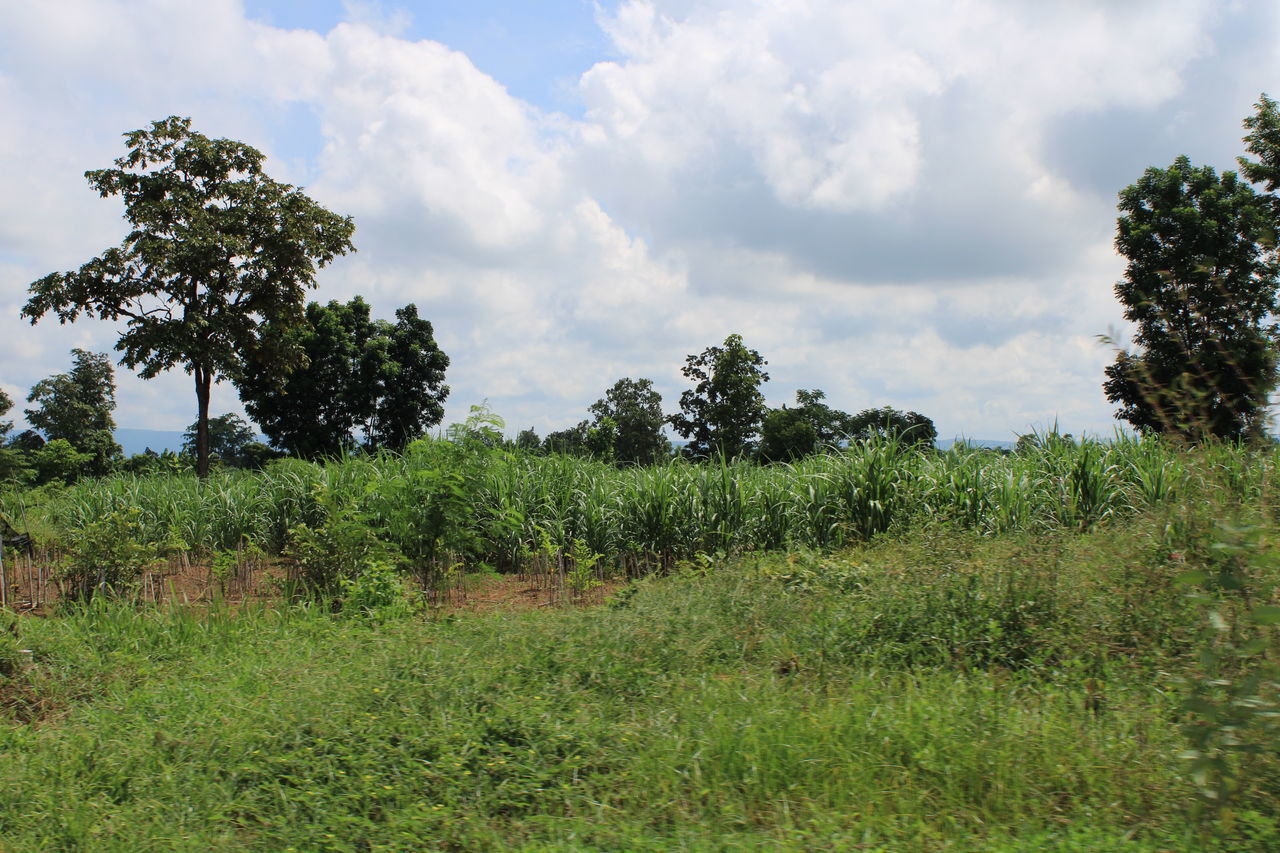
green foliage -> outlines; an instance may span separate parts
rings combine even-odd
[[[542,442],[533,428],[529,428],[519,432],[514,442],[515,449],[527,452],[535,452],[541,449]]]
[[[421,439],[410,444],[396,466],[375,484],[366,485],[363,503],[370,522],[382,538],[394,545],[428,591],[436,594],[454,579],[459,561],[469,557],[482,558],[489,543],[508,541],[519,522],[518,512],[500,506],[486,513],[477,512],[474,500],[491,465],[512,459],[502,448],[502,419],[482,405],[473,407],[467,422],[449,427],[449,441]]]
[[[591,455],[589,441],[590,427],[589,422],[584,420],[571,427],[550,432],[543,440],[541,447],[544,452],[553,454],[582,457],[587,457]]]
[[[1275,101],[1263,93],[1255,107],[1255,115],[1245,118],[1243,125],[1249,132],[1244,138],[1247,151],[1257,157],[1256,161],[1243,157],[1237,158],[1241,172],[1251,183],[1261,184],[1268,193],[1273,193],[1280,185],[1280,109]],[[1273,206],[1278,202],[1273,195],[1268,200]]]
[[[112,511],[69,534],[63,544],[65,550],[58,567],[58,576],[64,596],[73,601],[86,602],[98,596],[118,597],[130,591],[144,571],[160,562],[160,549],[146,539],[140,509],[132,508]]]
[[[8,437],[13,427],[13,421],[0,419],[0,484],[6,482],[20,482],[26,479],[28,473],[26,469],[26,460],[23,453],[14,447],[5,446],[8,441]],[[13,400],[0,388],[0,418],[7,414],[12,409]]]
[[[210,418],[208,422],[208,445],[211,459],[233,467],[250,467],[251,457],[247,455],[247,450],[251,444],[256,443],[253,429],[236,413],[228,413],[217,417]],[[183,434],[183,453],[194,457],[198,435],[198,424],[191,424]]]
[[[102,605],[22,625],[36,664],[0,686],[0,818],[6,844],[16,849],[338,850],[353,849],[720,851],[836,849],[1090,853],[1265,853],[1275,848],[1279,764],[1265,755],[1237,795],[1232,824],[1200,838],[1176,757],[1183,741],[1171,676],[1187,664],[1155,618],[1171,570],[1120,583],[1122,566],[1155,561],[1145,550],[1164,525],[1154,518],[1115,530],[1046,537],[960,534],[936,527],[847,552],[752,555],[743,565],[702,558],[678,575],[633,584],[625,606],[423,618],[346,618],[318,608],[142,609]],[[980,616],[993,599],[1023,610],[1002,636]],[[1116,618],[1131,602],[1141,604],[1142,633],[1120,639]],[[1017,656],[1029,636],[1055,654]],[[1185,610],[1180,625],[1194,633],[1196,612]]]
[[[593,426],[601,434],[595,441],[607,447],[607,456],[597,452],[596,457],[610,459],[620,464],[637,465],[653,464],[669,456],[669,443],[662,433],[664,422],[661,394],[654,390],[652,380],[623,378],[618,381],[589,408],[594,417]]]
[[[51,312],[64,324],[86,313],[108,321],[124,320],[126,327],[116,345],[124,363],[148,379],[177,366],[194,376],[197,397],[197,472],[202,478],[208,474],[207,422],[212,382],[253,373],[279,378],[300,362],[301,352],[285,333],[303,320],[303,295],[314,283],[316,270],[351,249],[352,221],[323,209],[297,188],[271,180],[262,169],[264,155],[248,145],[228,139],[211,139],[190,129],[190,119],[170,117],[124,135],[130,151],[115,161],[115,168],[86,172],[90,185],[103,197],[121,195],[132,230],[120,247],[111,248],[76,271],[50,274],[30,285],[31,297],[21,312],[33,322]]]
[[[443,382],[449,359],[434,341],[432,323],[418,316],[416,305],[410,304],[395,311],[396,324],[384,326],[386,335],[379,347],[376,376],[376,407],[369,425],[367,442],[370,446],[398,450],[424,435],[427,429],[441,422],[444,415],[444,403],[451,389]]]
[[[1280,606],[1276,606],[1276,569],[1280,564],[1257,526],[1234,527],[1222,525],[1202,567],[1180,576],[1179,583],[1197,588],[1192,598],[1203,610],[1206,625],[1197,655],[1198,669],[1191,676],[1182,709],[1190,718],[1181,728],[1190,745],[1184,756],[1189,761],[1188,774],[1211,815],[1230,825],[1237,799],[1250,774],[1258,772],[1258,759],[1263,756],[1280,757],[1280,667],[1275,662],[1280,649]]]
[[[133,455],[124,460],[121,466],[123,471],[133,474],[150,474],[154,475],[173,474],[180,474],[192,470],[193,457],[188,455],[180,455],[171,450],[165,450],[159,454],[148,448],[142,453]]]
[[[866,409],[849,418],[846,423],[847,435],[851,441],[865,441],[875,438],[888,439],[920,448],[932,448],[937,438],[936,427],[930,418],[917,412],[903,412],[887,406],[878,409]]]
[[[762,462],[787,462],[802,458],[818,451],[820,444],[815,427],[800,409],[784,407],[772,410],[764,418],[758,455]]]
[[[601,581],[597,578],[597,567],[604,555],[593,552],[585,543],[578,539],[573,539],[568,550],[568,557],[569,567],[566,573],[566,580],[574,595],[580,597],[592,589],[601,585]]]
[[[314,526],[303,523],[295,526],[289,531],[289,541],[283,555],[293,562],[304,592],[309,596],[339,604],[339,595],[345,583],[373,569],[375,565],[399,562],[402,558],[394,546],[378,536],[377,530],[370,527],[368,518],[360,511],[351,496],[335,494],[325,486],[318,486],[315,492],[315,501],[323,509],[323,520]]]
[[[1271,318],[1277,309],[1278,269],[1271,249],[1275,244],[1276,221],[1268,204],[1230,170],[1219,176],[1212,167],[1196,167],[1183,155],[1167,169],[1149,168],[1138,182],[1121,191],[1115,248],[1128,259],[1124,279],[1114,286],[1126,319],[1135,325],[1136,352],[1121,351],[1107,369],[1104,389],[1109,400],[1121,407],[1117,415],[1141,431],[1167,433],[1185,440],[1259,438],[1263,433],[1267,396],[1276,380],[1276,327]]]
[[[13,401],[3,389],[0,389],[0,419],[12,409]],[[11,431],[14,423],[10,420],[0,420],[0,442],[7,441],[8,435]]]
[[[307,304],[305,323],[282,328],[279,332],[304,354],[305,362],[282,382],[271,376],[244,374],[236,382],[247,410],[275,445],[303,457],[335,456],[358,446],[363,435],[367,447],[400,450],[441,420],[449,388],[442,383],[449,360],[435,342],[431,323],[418,317],[414,304],[396,311],[397,323],[371,319],[370,306],[359,296],[347,303]]]
[[[341,595],[342,612],[381,619],[393,618],[413,612],[410,602],[406,595],[402,576],[392,563],[375,561],[366,564],[355,574],[340,579]]]
[[[27,460],[36,473],[38,483],[60,482],[69,484],[76,481],[82,476],[94,461],[92,454],[77,451],[67,439],[57,438],[45,443],[38,449],[27,455]]]
[[[679,434],[690,441],[685,450],[694,459],[705,459],[718,454],[731,459],[746,455],[752,451],[766,411],[761,385],[770,378],[763,368],[767,363],[758,352],[747,348],[740,335],[730,334],[721,346],[709,347],[700,354],[688,356],[681,374],[696,383],[694,389],[683,392],[680,401],[681,413],[669,417],[668,421]]]
[[[294,525],[320,525],[325,514],[314,498],[319,484],[350,503],[427,578],[462,561],[512,568],[520,564],[522,548],[545,530],[560,551],[576,537],[611,564],[640,575],[696,554],[784,548],[835,548],[935,520],[984,533],[1086,529],[1179,501],[1200,500],[1202,477],[1230,474],[1219,488],[1233,500],[1256,499],[1280,472],[1280,449],[1222,447],[1183,452],[1155,437],[1047,442],[1008,456],[965,447],[924,452],[892,440],[872,440],[784,465],[761,466],[747,460],[695,464],[677,459],[659,465],[621,468],[593,459],[507,453],[500,429],[483,410],[471,424],[450,428],[450,440],[422,439],[401,455],[355,456],[318,464],[292,459],[273,461],[260,472],[221,470],[202,489],[188,474],[118,475],[71,488],[42,502],[32,519],[49,530],[72,530],[117,508],[140,507],[149,538],[161,542],[175,528],[192,547],[210,551],[234,547],[244,535],[278,554]]]
[[[796,406],[791,408],[784,406],[780,409],[770,411],[764,419],[758,456],[763,462],[792,461],[819,452],[824,448],[833,447],[847,439],[853,431],[851,416],[824,403],[825,395],[824,391],[800,389],[796,394]]]
[[[27,420],[49,440],[64,439],[77,451],[88,456],[79,473],[92,476],[100,476],[108,472],[121,457],[122,451],[113,436],[115,425],[112,413],[116,405],[114,371],[107,355],[76,348],[72,350],[73,366],[69,373],[53,375],[35,384],[28,397],[28,402],[36,404],[34,408],[25,410]]]
[[[13,612],[7,609],[0,608],[0,685],[3,685],[5,679],[14,677],[23,663],[24,655],[19,643],[19,621]]]

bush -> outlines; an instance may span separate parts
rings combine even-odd
[[[58,575],[63,595],[72,600],[85,602],[100,594],[117,596],[132,588],[144,570],[155,566],[160,560],[159,548],[155,544],[146,542],[141,522],[141,509],[131,508],[109,512],[98,520],[67,533],[67,550],[60,563]]]
[[[316,488],[316,499],[325,511],[324,521],[315,526],[300,524],[290,530],[285,556],[294,561],[298,577],[304,588],[304,593],[314,598],[329,598],[336,607],[341,607],[341,600],[337,597],[345,582],[351,581],[370,571],[376,565],[395,565],[403,560],[397,548],[380,540],[367,518],[322,486]]]
[[[344,613],[379,618],[405,615],[412,610],[412,601],[406,597],[403,580],[392,564],[379,561],[371,561],[355,574],[341,579],[340,584],[342,592],[341,606]]]

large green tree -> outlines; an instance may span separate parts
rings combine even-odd
[[[607,430],[611,421],[614,430],[612,454],[614,461],[622,464],[639,465],[651,464],[666,457],[670,446],[662,431],[665,421],[662,410],[662,397],[654,388],[651,380],[622,378],[605,392],[605,396],[591,405],[590,410],[594,417],[592,426],[598,431]]]
[[[401,450],[410,442],[422,436],[427,429],[440,423],[444,416],[444,405],[450,390],[443,380],[450,361],[434,340],[432,323],[419,317],[415,304],[410,304],[395,311],[396,323],[378,321],[379,332],[370,348],[376,393],[376,404],[367,429],[367,441],[370,446]]]
[[[739,334],[730,334],[721,346],[713,346],[696,355],[688,355],[682,374],[696,383],[694,388],[683,392],[680,401],[681,413],[669,416],[668,421],[677,433],[689,440],[686,451],[693,458],[704,458],[719,453],[731,458],[751,453],[767,409],[761,387],[769,378],[763,368],[767,363],[757,351],[747,348]]]
[[[285,331],[303,321],[305,291],[315,286],[316,271],[352,248],[353,221],[320,207],[296,187],[274,181],[263,170],[264,155],[248,145],[228,139],[212,139],[192,130],[188,118],[170,117],[124,135],[129,150],[111,168],[86,172],[90,185],[104,197],[121,195],[132,230],[119,247],[110,249],[74,271],[52,274],[33,283],[23,314],[34,322],[51,311],[65,324],[86,313],[108,321],[126,321],[116,348],[122,355],[121,362],[148,379],[179,365],[194,378],[197,401],[197,472],[207,477],[209,462],[208,424],[210,395],[213,382],[250,375],[281,377],[301,361],[301,353]],[[269,318],[272,334],[265,334],[264,325]]]
[[[799,389],[796,394],[796,406],[770,410],[763,421],[758,457],[764,462],[791,461],[834,445],[847,438],[852,431],[851,417],[848,413],[832,408],[824,402],[826,395],[822,390]]]
[[[52,375],[36,383],[26,399],[35,406],[25,410],[27,421],[49,441],[64,440],[76,451],[88,457],[83,473],[98,476],[107,473],[123,453],[114,438],[115,423],[112,413],[116,406],[114,372],[110,358],[104,353],[95,353],[77,348],[72,350],[73,365],[69,372]]]
[[[400,449],[442,420],[449,388],[443,382],[449,360],[434,341],[432,325],[419,317],[413,304],[396,311],[396,323],[372,319],[370,306],[358,296],[348,302],[311,303],[306,306],[305,322],[281,333],[304,355],[304,366],[292,372],[281,382],[272,377],[245,374],[236,383],[249,414],[276,446],[305,457],[335,455],[359,445],[362,436],[367,447]]]
[[[545,453],[594,458],[606,461],[613,461],[615,442],[617,433],[616,426],[611,419],[605,418],[594,425],[585,419],[573,426],[551,432],[543,439],[541,448]]]
[[[210,418],[208,427],[210,456],[224,464],[234,467],[245,467],[244,453],[256,440],[254,432],[248,423],[236,413],[227,413],[220,416]],[[184,432],[182,449],[184,454],[194,454],[198,431],[198,424],[193,424]]]
[[[933,447],[937,437],[936,427],[929,417],[914,411],[903,412],[890,406],[874,409],[865,409],[854,415],[847,421],[848,437],[851,441],[864,441],[877,438],[893,440],[919,448]]]
[[[1276,378],[1276,325],[1270,320],[1277,308],[1277,268],[1274,255],[1275,219],[1269,204],[1231,170],[1218,175],[1212,167],[1195,167],[1184,155],[1166,169],[1148,168],[1140,180],[1121,191],[1115,246],[1127,260],[1124,279],[1114,286],[1126,319],[1135,324],[1134,351],[1122,351],[1106,370],[1104,389],[1109,400],[1121,406],[1117,416],[1142,431],[1171,434],[1193,442],[1209,437],[1235,439],[1261,435],[1267,398]]]

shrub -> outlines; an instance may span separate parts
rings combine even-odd
[[[375,565],[400,563],[403,558],[395,547],[381,540],[366,518],[347,501],[322,486],[316,488],[316,499],[325,511],[324,521],[315,526],[300,523],[290,530],[285,556],[295,562],[297,579],[303,584],[305,594],[318,598],[330,598],[335,605],[340,606],[340,599],[336,598],[344,582],[359,577]]]
[[[142,511],[136,507],[112,511],[80,528],[69,531],[66,536],[66,551],[60,563],[58,576],[63,596],[75,601],[85,602],[97,595],[121,595],[132,587],[143,572],[160,562],[159,548],[154,544],[146,542],[141,521]]]

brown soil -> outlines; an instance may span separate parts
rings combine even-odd
[[[481,613],[524,611],[550,607],[599,605],[604,602],[623,585],[620,581],[606,580],[583,592],[576,592],[557,576],[529,576],[502,574],[468,575],[434,598],[433,604],[444,611]],[[233,607],[252,602],[279,601],[281,583],[287,576],[287,566],[274,562],[241,572],[236,576],[217,579],[208,565],[176,559],[154,571],[145,573],[133,594],[142,602],[204,605],[219,601]],[[8,608],[20,614],[48,615],[60,596],[52,568],[9,567],[6,589]]]
[[[562,606],[588,606],[601,604],[623,585],[617,581],[604,581],[592,589],[579,594],[556,583],[549,583],[545,580],[511,575],[490,575],[476,581],[466,581],[447,593],[442,605],[445,610],[480,613],[497,612],[514,612]]]

